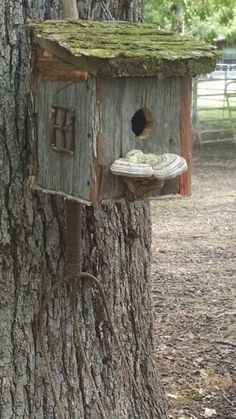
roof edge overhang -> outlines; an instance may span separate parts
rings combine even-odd
[[[140,77],[154,77],[161,78],[186,76],[188,75],[193,77],[199,74],[204,74],[210,72],[214,69],[220,54],[213,46],[204,44],[189,37],[182,37],[175,35],[157,33],[155,47],[155,32],[151,32],[150,25],[147,26],[148,29],[147,34],[141,32],[140,41],[144,44],[148,41],[148,37],[152,36],[152,46],[144,53],[139,52],[139,48],[134,52],[132,37],[127,45],[127,51],[118,46],[116,50],[107,40],[107,51],[110,53],[102,55],[98,49],[86,47],[86,34],[90,34],[90,26],[88,26],[82,21],[86,28],[85,34],[82,33],[84,27],[79,27],[78,41],[74,36],[72,46],[68,37],[68,25],[73,25],[73,31],[76,31],[76,24],[80,25],[80,21],[72,23],[68,21],[46,21],[44,22],[32,22],[27,25],[33,44],[51,52],[60,59],[79,69],[86,69],[90,75],[101,78]],[[136,36],[137,24],[129,24],[122,27],[129,28],[128,36],[132,36],[132,25],[134,28],[134,37]],[[102,44],[101,51],[106,51],[106,44]],[[67,29],[65,37],[63,39],[63,28]],[[83,49],[80,45],[82,42],[80,38],[83,34]],[[141,29],[145,28],[145,24],[138,24]],[[88,46],[91,45],[91,39],[89,39]],[[116,28],[120,26],[121,24],[116,23]],[[132,45],[133,50],[128,54]],[[95,29],[91,27],[91,34]],[[168,40],[171,40],[172,44],[168,44]],[[183,44],[183,51],[181,54],[181,48]],[[99,25],[102,22],[95,22]],[[174,50],[175,45],[178,51]]]

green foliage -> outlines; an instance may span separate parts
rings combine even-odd
[[[232,27],[236,27],[236,4],[235,0],[153,0],[144,0],[144,10],[145,20],[152,22],[157,24],[158,28],[165,30],[174,30],[177,28],[175,20],[181,15],[177,12],[181,11],[184,17],[185,32],[190,33],[200,38],[211,42],[215,37],[222,36],[228,37],[232,40],[230,33],[232,32]],[[235,30],[232,38],[235,40]]]
[[[236,30],[232,30],[231,32],[230,30],[228,34],[226,34],[226,38],[229,43],[236,43]]]

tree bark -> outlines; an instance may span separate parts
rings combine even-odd
[[[64,201],[59,197],[50,196],[29,190],[25,182],[29,150],[30,131],[27,116],[27,104],[29,100],[29,49],[23,25],[27,18],[48,19],[57,19],[61,17],[61,2],[57,0],[20,1],[6,0],[0,4],[0,34],[1,38],[0,73],[0,160],[1,179],[0,198],[1,221],[0,225],[1,245],[0,306],[0,418],[59,418],[99,418],[101,414],[90,378],[87,374],[76,339],[75,327],[68,287],[62,287],[55,292],[46,307],[45,322],[43,329],[49,368],[40,343],[38,325],[38,314],[49,288],[60,281],[65,271],[65,252],[66,242],[64,208]],[[81,260],[83,271],[94,274],[103,286],[112,320],[130,368],[144,400],[141,400],[123,361],[98,291],[89,281],[84,280],[76,286],[77,318],[89,367],[107,418],[166,418],[161,385],[155,373],[153,325],[150,290],[150,246],[151,228],[149,207],[145,202],[133,203],[120,202],[96,207],[84,207],[82,211],[82,229]],[[142,18],[140,0],[127,1],[115,0],[109,6],[113,17],[138,21]],[[79,16],[86,18],[104,18],[104,12],[97,1],[79,1]],[[54,391],[50,382],[50,371],[53,377]]]

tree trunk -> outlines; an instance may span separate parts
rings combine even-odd
[[[84,279],[76,288],[77,308],[77,319],[75,323],[67,286],[61,287],[53,294],[45,308],[43,331],[43,343],[38,328],[39,320],[38,315],[50,287],[60,282],[65,270],[65,230],[64,201],[59,197],[50,196],[29,190],[25,182],[30,136],[27,118],[27,104],[29,100],[29,52],[23,25],[27,18],[48,19],[58,19],[61,15],[61,1],[38,0],[37,2],[6,0],[0,4],[0,32],[1,40],[0,69],[0,140],[1,182],[0,197],[1,219],[0,334],[1,338],[0,349],[0,419],[19,418],[105,418],[166,418],[161,387],[156,375],[150,292],[150,240],[151,234],[149,206],[145,203],[121,203],[82,208],[82,267],[84,271],[94,274],[103,286],[111,317],[132,374],[125,364],[98,291],[89,280]],[[126,1],[114,0],[109,7],[113,17],[138,21],[141,17],[140,0]],[[97,1],[79,1],[79,15],[86,18],[104,18],[104,11]],[[89,376],[78,344],[76,323],[79,326],[91,376]]]
[[[171,6],[170,9],[172,13],[172,21],[171,30],[174,32],[184,34],[185,28],[185,12],[186,0],[177,0],[179,1],[175,1]]]

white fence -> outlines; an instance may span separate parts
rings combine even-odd
[[[215,71],[208,75],[199,77],[194,80],[193,91],[193,127],[195,136],[200,144],[218,141],[233,141],[236,145],[236,65],[217,64]]]
[[[209,74],[209,78],[226,79],[232,79],[236,78],[236,64],[232,64],[218,63],[216,66],[215,70],[213,72]]]

